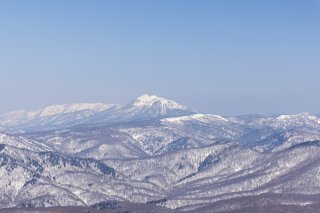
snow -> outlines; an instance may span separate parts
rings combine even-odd
[[[79,104],[55,105],[46,107],[41,109],[30,111],[23,110],[10,112],[0,115],[0,126],[4,126],[13,129],[17,129],[16,132],[19,132],[24,129],[26,125],[38,126],[55,125],[60,125],[66,122],[74,122],[78,120],[82,120],[95,114],[107,110],[117,105],[112,104],[92,103],[81,103]]]
[[[150,105],[156,101],[158,101],[162,99],[154,95],[149,95],[145,94],[139,97],[134,101],[134,105],[139,107],[140,106]]]
[[[302,195],[320,194],[319,170],[320,147],[317,141],[320,140],[320,123],[318,117],[309,113],[304,113],[293,115],[267,116],[253,116],[248,119],[236,117],[223,117],[218,115],[197,113],[172,101],[152,95],[144,95],[126,105],[120,106],[90,103],[51,106],[35,111],[17,111],[0,116],[0,122],[4,130],[13,128],[26,131],[23,135],[0,133],[0,198],[8,197],[7,201],[0,200],[0,205],[6,207],[14,206],[27,200],[37,205],[89,205],[106,200],[124,200],[134,202],[143,202],[167,198],[166,206],[172,208],[191,208],[196,205],[206,205],[210,203],[238,197],[259,195],[265,193],[298,193]],[[115,169],[115,176],[104,175],[99,169],[105,166],[109,166]],[[44,131],[40,127],[53,125],[53,131]],[[168,152],[162,151],[177,144],[176,141],[180,142]],[[79,128],[71,128],[79,124],[84,124]],[[95,121],[100,124],[91,128]],[[120,122],[115,124],[110,121]]]
[[[161,113],[165,113],[166,110],[171,109],[187,109],[187,107],[180,105],[171,100],[169,100],[155,96],[156,95],[148,95],[146,94],[139,97],[135,100],[133,101],[132,105],[135,107],[141,108],[148,107],[152,107],[152,105],[157,104],[159,105],[159,110],[160,108]]]
[[[276,118],[279,120],[296,120],[301,119],[316,120],[320,120],[317,117],[307,112],[298,114],[290,115],[281,115]]]
[[[39,116],[42,117],[50,116],[59,114],[64,113],[70,113],[78,111],[87,110],[91,110],[97,112],[99,112],[107,109],[113,106],[114,105],[110,105],[99,103],[83,103],[81,104],[60,105],[55,105],[47,107],[41,111]]]
[[[166,122],[169,122],[180,123],[188,121],[194,121],[209,122],[220,122],[218,121],[228,122],[228,120],[227,119],[222,117],[223,116],[208,114],[195,114],[193,115],[185,116],[169,118],[165,119],[162,120]]]

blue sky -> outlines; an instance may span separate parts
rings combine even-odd
[[[51,104],[89,102],[125,103],[144,93],[154,94],[175,100],[199,111],[227,115],[255,113],[275,113],[320,112],[319,86],[320,72],[320,0],[314,0],[250,0],[192,0],[127,1],[121,0],[107,1],[99,0],[0,0],[0,95],[1,99],[0,112],[12,110],[37,108]]]

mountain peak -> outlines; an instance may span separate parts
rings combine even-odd
[[[129,104],[130,108],[132,105],[133,107],[144,108],[150,108],[150,107],[159,109],[162,112],[159,114],[166,113],[164,112],[171,109],[182,110],[187,110],[188,108],[175,102],[172,100],[167,99],[159,97],[155,95],[152,95],[144,94]]]
[[[141,96],[136,99],[133,103],[135,106],[149,105],[153,103],[162,99],[163,98],[156,97],[158,96],[145,94]]]
[[[157,118],[162,118],[187,115],[194,114],[195,112],[182,105],[179,104],[171,100],[166,99],[159,97],[155,95],[149,95],[145,94],[137,98],[126,105],[123,106],[116,109],[108,110],[104,113],[107,118],[106,120],[110,121],[117,120],[115,121],[126,120],[124,121],[133,120],[145,120]]]

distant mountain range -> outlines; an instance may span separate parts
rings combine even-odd
[[[95,206],[107,201],[160,205],[159,212],[166,208],[178,211],[211,212],[229,212],[240,211],[247,208],[263,208],[264,206],[282,207],[289,204],[298,208],[319,206],[320,190],[320,118],[317,114],[304,113],[292,115],[270,115],[222,116],[196,112],[171,100],[148,95],[144,95],[125,105],[113,104],[84,104],[56,105],[33,111],[16,111],[0,115],[0,182],[0,208],[67,206]]]

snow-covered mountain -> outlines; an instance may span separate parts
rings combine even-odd
[[[301,114],[287,115],[281,115],[274,117],[266,117],[254,120],[254,121],[248,123],[248,125],[251,125],[255,127],[259,127],[263,128],[270,127],[275,129],[279,129],[284,130],[296,128],[301,128],[305,127],[310,128],[318,128],[320,124],[320,118],[315,115],[308,113],[299,113]]]
[[[103,123],[110,122],[114,123],[119,122],[124,122],[145,120],[149,120],[163,118],[182,116],[195,114],[196,112],[191,110],[184,106],[180,105],[173,101],[158,97],[154,95],[143,95],[125,105],[107,110],[97,114],[93,117],[89,118],[87,122],[92,123]]]
[[[194,149],[187,149],[154,157],[131,159],[108,159],[101,161],[91,158],[83,158],[61,154],[49,151],[36,152],[17,148],[2,143],[0,150],[0,191],[2,198],[0,202],[1,207],[30,207],[63,205],[67,206],[92,205],[107,200],[113,200],[160,204],[169,208],[184,210],[190,210],[200,208],[217,203],[214,213],[239,208],[236,204],[227,206],[218,203],[230,199],[254,196],[283,194],[287,196],[285,199],[292,204],[303,205],[318,202],[311,197],[320,193],[318,175],[319,170],[320,142],[307,142],[283,151],[274,153],[262,154],[253,150],[244,148],[234,143],[230,142]],[[303,199],[292,199],[298,195],[308,197]],[[280,202],[270,200],[269,203]]]
[[[199,212],[226,212],[236,210],[242,207],[260,207],[264,205],[281,205],[290,204],[299,207],[319,204],[320,192],[319,176],[320,172],[320,119],[316,114],[304,113],[293,115],[267,115],[223,116],[199,113],[172,101],[155,96],[144,95],[125,105],[116,104],[79,104],[50,106],[36,111],[18,111],[0,115],[0,201],[0,208],[9,207],[73,206],[104,205],[99,203],[112,200],[139,203],[148,203],[182,211]]]
[[[0,125],[9,129],[13,131],[25,131],[34,129],[55,127],[65,127],[75,125],[77,124],[86,118],[91,116],[97,113],[117,106],[113,104],[91,103],[83,103],[81,104],[56,105],[45,107],[45,108],[32,111],[28,111],[24,110],[16,111],[11,112],[0,115]]]
[[[143,120],[148,120],[195,114],[195,112],[184,106],[178,104],[171,100],[169,100],[152,95],[143,95],[125,105],[116,104],[88,103],[64,105],[55,105],[46,107],[46,108],[33,111],[27,111],[23,110],[6,113],[0,116],[0,126],[2,130],[7,129],[14,133],[21,132],[39,131],[50,130],[61,128],[66,128],[82,124],[100,124],[125,122]]]

